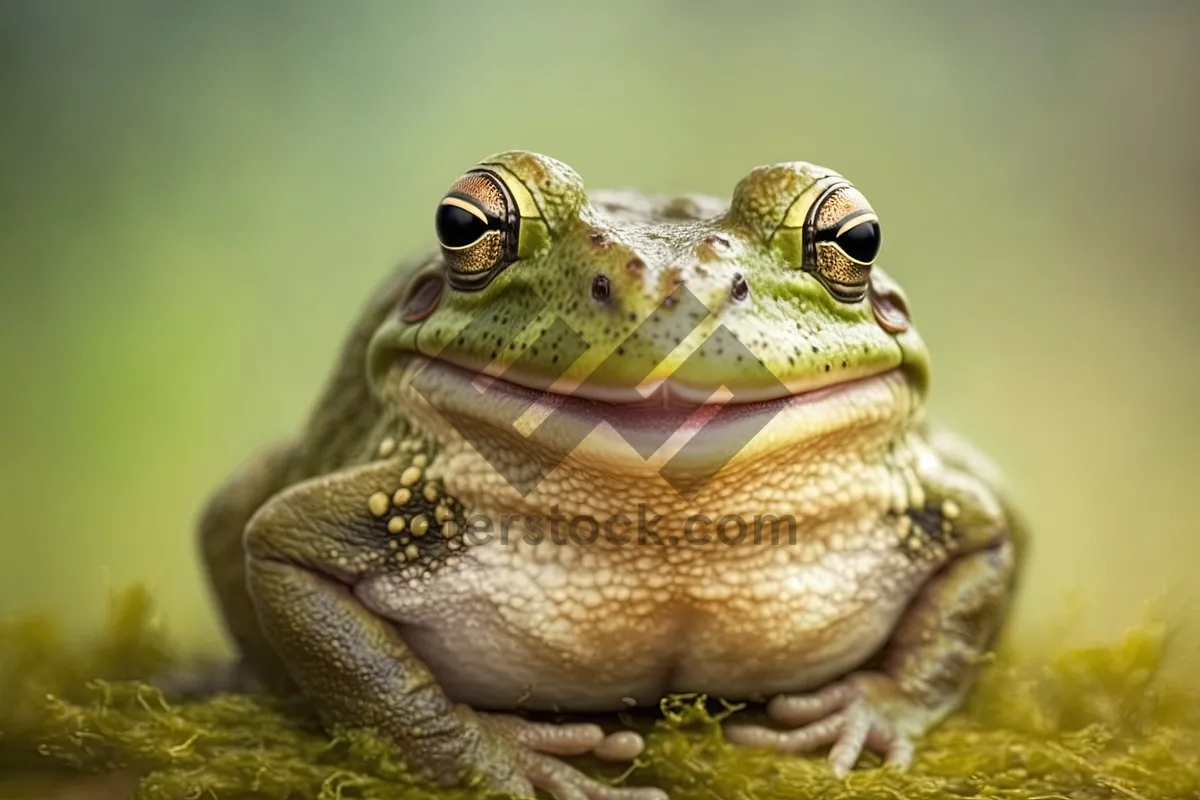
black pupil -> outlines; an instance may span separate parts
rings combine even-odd
[[[435,223],[437,236],[442,245],[452,248],[467,247],[481,238],[488,229],[487,223],[462,208],[447,204],[442,204],[437,208]]]
[[[863,222],[841,233],[836,239],[837,243],[848,256],[857,261],[867,263],[873,262],[878,253],[880,245],[880,227],[878,221],[872,220]]]

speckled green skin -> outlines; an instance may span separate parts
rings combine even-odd
[[[200,525],[207,566],[227,621],[252,670],[281,689],[298,689],[313,701],[329,726],[373,727],[393,737],[412,764],[445,784],[475,775],[491,786],[526,795],[540,787],[562,798],[646,799],[662,795],[652,788],[609,787],[586,778],[556,757],[590,752],[619,762],[639,754],[641,738],[588,725],[555,726],[494,713],[522,709],[602,711],[653,703],[664,693],[694,691],[735,700],[771,699],[766,710],[782,730],[730,724],[726,734],[734,741],[798,753],[831,744],[834,771],[846,773],[866,748],[906,766],[918,737],[959,702],[1004,613],[1018,564],[1014,525],[985,462],[964,444],[927,426],[922,409],[929,364],[916,329],[885,331],[867,301],[840,303],[797,264],[801,233],[793,222],[815,198],[814,184],[833,173],[802,163],[756,169],[736,187],[732,201],[584,192],[580,178],[564,164],[530,153],[505,153],[482,162],[525,187],[520,257],[481,292],[446,291],[434,313],[412,324],[398,313],[416,279],[445,270],[437,251],[402,266],[364,311],[304,435],[250,464],[213,497]],[[557,341],[532,343],[560,318],[591,345],[561,377],[578,382],[615,350],[605,375],[615,389],[643,376],[668,380],[687,353],[651,358],[654,336],[699,343],[724,324],[795,399],[694,498],[680,498],[646,462],[601,431],[530,494],[521,498],[412,387],[412,376],[428,362],[478,368],[520,360],[520,384],[564,372]],[[789,514],[797,520],[798,540],[739,546],[469,543],[462,533],[471,514],[626,513],[645,503],[662,518],[663,537],[694,516]],[[501,419],[506,399],[481,404],[451,369],[434,372],[438,411],[449,408],[502,441],[514,468],[530,456],[524,439]],[[707,393],[720,387],[772,392],[751,364],[715,357],[674,389]],[[460,333],[482,313],[500,329],[534,305],[541,312],[514,341]],[[697,323],[662,305],[681,283],[711,312]],[[612,293],[599,300],[590,291],[598,273],[609,278]],[[653,312],[658,316],[648,339],[627,338]],[[898,297],[900,291],[875,267],[875,288]],[[730,290],[739,277],[750,287],[743,299]]]

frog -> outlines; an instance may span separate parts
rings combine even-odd
[[[635,764],[647,743],[637,730],[595,722],[681,694],[760,705],[759,718],[728,717],[721,724],[728,743],[796,755],[827,750],[831,770],[843,777],[867,758],[903,770],[912,763],[921,737],[959,705],[992,651],[1014,596],[1026,538],[995,466],[983,454],[927,417],[930,361],[902,288],[878,266],[880,218],[859,188],[834,170],[796,161],[754,168],[726,197],[586,189],[578,172],[553,157],[508,150],[486,158],[461,175],[434,207],[434,245],[396,267],[365,304],[300,435],[251,458],[210,497],[197,525],[204,566],[247,681],[306,698],[329,729],[366,728],[394,742],[406,765],[436,785],[477,785],[527,798],[539,790],[564,800],[658,800],[660,787],[610,783],[584,773],[571,759],[585,754],[615,764]]]

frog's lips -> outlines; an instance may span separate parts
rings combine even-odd
[[[699,386],[667,379],[632,387],[593,386],[585,382],[565,390],[536,376],[514,375],[511,368],[501,377],[464,367],[439,358],[415,357],[408,372],[411,385],[437,410],[450,419],[468,417],[519,426],[522,419],[531,430],[547,418],[576,420],[593,426],[605,421],[619,429],[635,431],[665,430],[674,432],[697,431],[710,421],[722,425],[745,425],[757,420],[769,420],[786,409],[822,405],[827,402],[853,401],[855,395],[878,391],[882,384],[901,379],[899,368],[890,367],[844,372],[834,379],[821,375],[763,386],[728,388],[723,385]]]

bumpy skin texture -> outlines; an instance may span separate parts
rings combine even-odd
[[[370,726],[390,735],[431,779],[452,784],[474,775],[488,785],[528,796],[538,787],[561,797],[641,800],[662,795],[649,787],[610,787],[587,778],[557,758],[589,752],[620,762],[637,756],[643,743],[632,731],[608,734],[595,725],[534,723],[512,713],[523,710],[608,711],[655,703],[666,692],[700,692],[733,700],[764,700],[776,728],[729,724],[730,740],[797,753],[830,746],[833,769],[845,774],[867,748],[904,767],[921,733],[956,706],[1002,620],[1017,568],[1019,541],[989,466],[969,447],[924,421],[927,357],[897,287],[875,266],[868,300],[839,301],[804,263],[804,215],[837,173],[798,163],[759,168],[740,183],[731,200],[584,191],[580,178],[565,165],[534,153],[504,153],[482,162],[510,186],[520,219],[520,255],[480,291],[444,290],[436,307],[413,310],[413,288],[448,269],[439,251],[401,266],[363,313],[303,436],[252,461],[212,498],[199,527],[207,568],[231,632],[257,678],[310,697],[329,726]],[[654,410],[628,389],[662,384],[661,403],[729,391],[748,415],[763,413],[761,430],[716,472],[710,451],[690,452],[683,467],[710,478],[682,494],[661,473],[670,453],[636,453],[610,427],[600,426],[559,462],[552,437],[539,439],[512,423],[531,402],[519,387],[577,392],[565,415],[615,414],[653,428]],[[695,539],[697,519],[709,534],[730,514],[745,520],[793,519],[795,533],[730,541]],[[566,519],[650,521],[648,539],[571,541]],[[523,494],[509,482],[532,464],[552,464],[544,480]],[[731,333],[752,357],[701,345]],[[500,390],[480,393],[470,376],[501,375]],[[482,514],[497,526],[487,541],[468,534]]]

